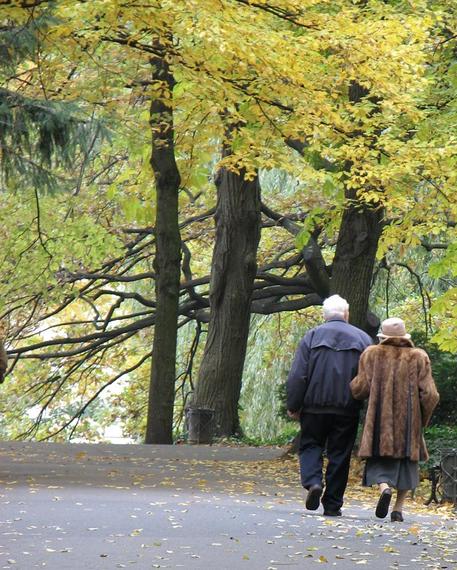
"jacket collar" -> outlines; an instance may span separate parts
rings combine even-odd
[[[402,337],[388,337],[380,341],[379,345],[384,345],[400,347],[412,347],[414,348],[415,346],[412,340]]]

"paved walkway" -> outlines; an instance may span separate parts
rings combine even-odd
[[[410,513],[404,525],[375,520],[372,506],[353,499],[345,505],[343,518],[333,519],[304,510],[304,496],[292,467],[278,460],[282,450],[271,448],[185,446],[97,445],[2,442],[0,446],[0,569],[28,569],[77,570],[179,568],[200,570],[314,568],[319,564],[344,570],[360,565],[373,569],[402,568],[457,569],[457,536],[455,522],[441,517]]]

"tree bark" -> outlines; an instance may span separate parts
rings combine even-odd
[[[350,306],[349,314],[351,323],[363,329],[373,336],[376,334],[379,322],[376,316],[368,312],[369,298],[378,243],[382,232],[382,221],[384,210],[381,205],[374,207],[357,198],[357,190],[346,188],[345,193],[346,202],[340,226],[335,255],[332,265],[331,294],[338,293],[347,300]],[[360,103],[364,97],[369,97],[369,90],[361,85],[356,81],[352,81],[349,87],[349,100],[353,103]],[[347,173],[351,170],[352,164],[348,161],[344,168]],[[361,136],[362,132],[355,130],[353,136]]]
[[[180,278],[181,242],[178,221],[178,197],[180,185],[180,176],[174,155],[174,130],[172,100],[174,78],[165,57],[155,57],[151,59],[153,82],[161,82],[163,91],[157,99],[152,100],[150,108],[150,122],[152,134],[152,150],[150,162],[155,179],[157,197],[155,233],[156,251],[154,262],[156,301],[156,315],[152,356],[147,423],[145,443],[164,444],[172,443],[173,412],[175,389],[175,371]]]
[[[192,404],[193,408],[207,408],[215,410],[214,433],[218,436],[231,436],[239,431],[238,404],[250,322],[250,308],[254,280],[257,268],[256,255],[261,232],[260,189],[258,178],[249,181],[245,179],[243,170],[240,175],[222,168],[216,181],[218,196],[216,215],[216,238],[213,253],[210,289],[210,319],[207,339]]]
[[[354,192],[346,191],[346,197],[348,202],[342,216],[335,254],[332,265],[331,294],[338,294],[347,300],[350,306],[350,322],[372,334],[372,329],[377,327],[370,318],[368,312],[369,298],[376,255],[379,240],[382,230],[382,208],[371,208],[357,200]]]

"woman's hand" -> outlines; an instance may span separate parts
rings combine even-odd
[[[287,413],[288,416],[292,419],[298,421],[300,420],[300,413],[299,411],[295,412],[292,412],[288,410]]]

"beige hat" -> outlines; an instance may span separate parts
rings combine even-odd
[[[410,334],[406,333],[405,323],[402,319],[394,317],[386,319],[382,322],[381,326],[381,330],[377,336],[381,339],[385,339],[391,337],[399,337],[407,339],[411,338]]]

